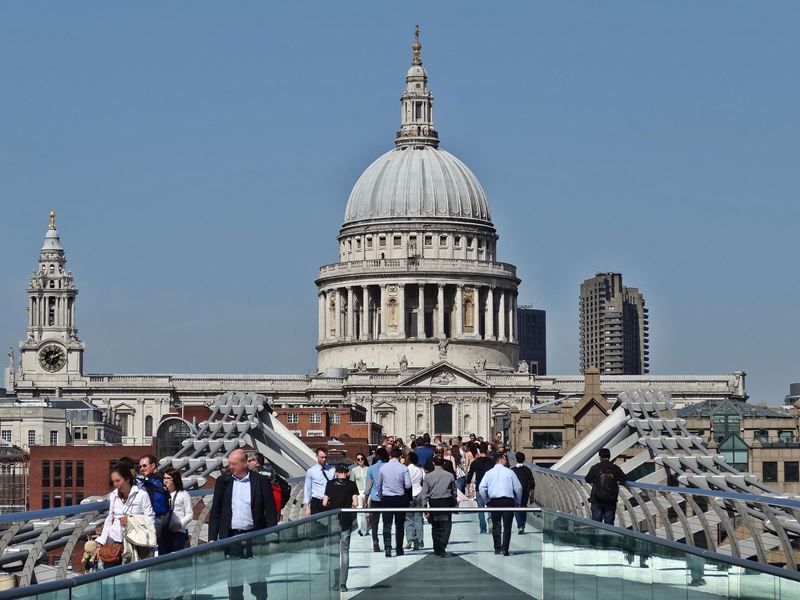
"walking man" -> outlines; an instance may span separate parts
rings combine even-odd
[[[335,468],[335,478],[327,484],[323,500],[323,506],[326,510],[338,508],[357,508],[359,503],[359,495],[357,486],[349,477],[350,473],[348,464],[341,463]],[[352,529],[355,515],[351,513],[339,513],[340,525],[340,543],[339,548],[340,554],[339,591],[348,592],[347,585],[349,566],[349,553]]]
[[[250,531],[275,526],[278,521],[278,513],[275,505],[271,484],[267,478],[248,469],[246,452],[236,448],[229,456],[228,472],[221,475],[216,481],[208,528],[209,541],[231,537]],[[253,574],[254,579],[249,581],[251,592],[257,600],[267,600],[267,583],[263,575]],[[248,540],[237,546],[233,546],[226,552],[226,556],[242,559],[253,558],[252,543]],[[234,600],[244,600],[244,582],[240,578],[239,582],[232,578],[229,584],[229,599]],[[240,574],[257,570],[237,568],[232,570]]]
[[[611,454],[609,448],[602,448],[598,454],[600,462],[593,465],[585,477],[585,481],[592,486],[590,500],[593,520],[613,525],[615,521],[615,515],[619,492],[619,485],[627,480],[627,476],[621,468],[610,461]]]
[[[530,497],[535,485],[533,474],[531,470],[525,463],[525,456],[523,452],[516,452],[515,457],[516,463],[512,470],[519,480],[522,487],[522,499],[520,503],[520,507],[527,507]],[[515,514],[519,534],[524,534],[527,517],[527,512],[520,511]]]
[[[405,508],[409,506],[411,495],[411,484],[410,475],[407,467],[399,462],[402,452],[398,447],[391,450],[391,459],[385,464],[381,466],[375,482],[382,508]],[[392,524],[395,523],[395,542],[396,556],[404,555],[403,545],[405,517],[405,512],[383,512],[383,532],[385,556],[391,558],[392,542]]]
[[[379,472],[382,466],[388,462],[389,458],[388,450],[381,446],[375,452],[373,463],[367,470],[367,474],[365,492],[368,495],[370,508],[381,508],[381,502],[376,481]],[[381,551],[378,538],[378,528],[381,513],[374,512],[370,514],[370,527],[373,543],[373,549],[376,553]]]
[[[418,456],[415,451],[408,454],[408,464],[407,466],[411,482],[411,493],[412,497],[410,506],[413,508],[420,508],[423,506],[422,487],[424,476],[424,471],[418,465]],[[408,524],[406,530],[407,538],[406,549],[413,547],[414,550],[419,550],[423,545],[423,516],[421,512],[413,512],[409,513]]]
[[[487,500],[487,505],[491,508],[510,508],[520,505],[522,498],[522,487],[516,475],[508,468],[506,454],[498,453],[495,459],[495,466],[484,475],[480,485],[480,492]],[[495,554],[511,555],[509,551],[512,524],[514,519],[514,513],[510,511],[503,511],[492,515],[492,531]]]
[[[304,485],[304,515],[309,516],[324,511],[322,501],[327,483],[334,478],[335,470],[333,466],[327,464],[327,451],[323,448],[316,448],[316,454],[317,464],[308,469],[306,473]]]
[[[444,459],[440,456],[435,456],[433,460],[433,471],[427,474],[422,483],[422,505],[427,505],[432,508],[454,508],[457,503],[457,490],[453,475],[443,469]],[[430,516],[434,554],[440,557],[446,557],[446,547],[449,541],[452,525],[452,514],[448,512],[431,512]]]
[[[493,468],[493,461],[487,455],[489,448],[488,443],[483,441],[475,445],[477,449],[477,456],[471,463],[468,471],[466,484],[468,485],[474,482],[475,486],[475,497],[478,507],[482,508],[486,506],[486,499],[480,492],[480,485],[485,474],[487,472]],[[478,513],[479,527],[479,532],[483,534],[487,532],[486,515],[482,511]]]

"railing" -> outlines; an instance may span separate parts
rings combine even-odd
[[[332,511],[158,557],[79,576],[0,593],[0,599],[74,600],[110,598],[117,600],[216,597],[227,597],[230,589],[250,583],[252,592],[279,598],[339,599],[343,563],[339,550],[339,512],[397,513],[451,514],[450,557],[417,559],[394,557],[391,561],[372,551],[370,536],[351,536],[349,587],[352,593],[372,589],[382,597],[409,597],[415,589],[418,597],[505,598],[536,598],[540,600],[597,600],[608,598],[790,599],[800,597],[800,574],[728,556],[573,516],[537,508],[517,509],[428,509],[424,508]],[[475,512],[488,512],[492,520],[500,522],[500,514],[522,513],[526,534],[512,534],[509,557],[496,557],[491,536],[478,536]]]
[[[68,576],[73,553],[80,541],[85,539],[106,516],[108,507],[107,500],[59,508],[0,515],[0,571],[9,570],[9,566],[18,565],[14,570],[20,588],[29,585],[33,579],[35,568],[46,561],[53,567],[40,572],[41,576],[62,579]],[[195,517],[189,532],[190,542],[193,547],[202,542],[212,504],[213,489],[190,490]],[[281,521],[291,521],[300,518],[302,511],[302,478],[289,479],[292,489],[289,501],[281,514]]]
[[[629,482],[620,487],[620,500],[616,509],[617,523],[635,532],[658,538],[682,543],[685,547],[705,549],[738,558],[765,564],[782,565],[789,571],[797,571],[798,557],[796,547],[800,539],[800,501],[772,496],[714,491],[684,487],[672,487],[633,482]],[[591,518],[590,494],[592,488],[579,476],[533,466],[535,483],[535,499],[540,506],[585,518]]]
[[[516,277],[516,267],[511,264],[499,262],[449,258],[389,258],[383,259],[358,260],[330,264],[320,267],[320,277],[378,272],[397,273],[404,272],[423,273],[427,272],[436,273],[443,272],[465,274],[473,273],[486,274],[508,277]]]

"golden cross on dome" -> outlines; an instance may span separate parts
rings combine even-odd
[[[49,225],[49,229],[56,229],[55,217],[55,213],[52,209],[49,214],[50,220]]]

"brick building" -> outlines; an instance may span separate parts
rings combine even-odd
[[[342,452],[346,458],[353,459],[358,452],[370,454],[370,447],[381,443],[383,435],[382,428],[379,424],[368,422],[366,409],[360,406],[343,404],[332,406],[302,407],[281,408],[273,407],[276,418],[311,448],[319,446],[329,447],[331,452]]]
[[[109,471],[112,465],[122,456],[128,456],[135,460],[145,454],[153,453],[154,446],[35,446],[30,449],[30,482],[29,509],[34,510],[67,506],[80,503],[85,498],[107,494],[110,490]]]

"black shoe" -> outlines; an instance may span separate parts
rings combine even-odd
[[[345,585],[340,585],[339,587],[339,591],[342,592],[347,592],[348,590],[347,586]]]
[[[375,542],[373,544],[373,548],[374,552],[381,552],[381,549],[379,543]]]
[[[510,556],[510,552],[507,550],[502,552],[503,556]]]
[[[391,557],[392,555],[391,548],[387,548],[389,549],[386,549],[385,554],[386,557]]]
[[[398,548],[396,552],[396,556],[402,556],[404,555],[404,551],[402,548]]]
[[[495,548],[494,551],[494,553],[498,555],[501,554],[501,550],[499,548]]]
[[[418,551],[422,547],[420,543],[418,542],[414,542],[413,545],[413,550]]]
[[[518,534],[521,535],[525,533],[525,529],[523,528],[519,528],[518,530]]]

